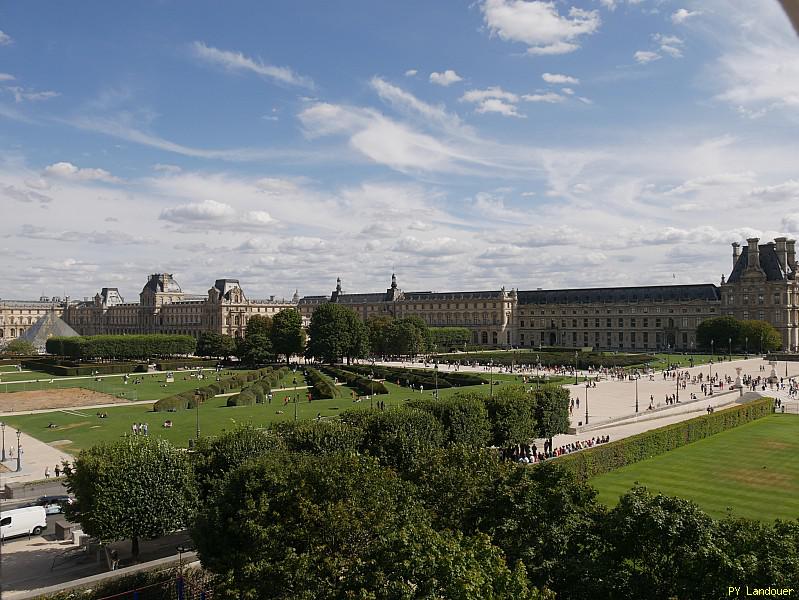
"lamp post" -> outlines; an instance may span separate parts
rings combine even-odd
[[[196,388],[194,394],[196,413],[196,440],[199,441],[200,433],[199,408],[200,402],[200,395],[199,388]]]
[[[493,359],[490,359],[489,363],[490,377],[490,397],[493,398]]]
[[[5,442],[4,434],[5,430],[5,424],[4,422],[0,422],[0,430],[2,430],[2,457],[1,462],[5,462],[6,459]]]
[[[748,337],[749,336],[745,337],[745,354],[748,359]]]
[[[536,388],[540,390],[540,378],[539,374],[540,364],[540,357],[538,354],[536,357]]]
[[[439,396],[438,391],[437,377],[438,369],[439,367],[437,363],[435,365],[434,363],[434,368],[435,388],[435,397],[437,401]]]
[[[374,388],[373,383],[374,379],[374,373],[370,372],[369,378],[370,382],[370,410],[373,410],[373,404]]]
[[[588,393],[589,383],[590,382],[586,381],[585,392],[585,424],[588,425],[589,421],[588,399]]]
[[[731,337],[728,338],[729,355],[729,359],[731,362]]]
[[[677,372],[676,385],[676,401],[679,402],[679,398],[680,380],[680,372],[678,368]]]
[[[575,385],[579,384],[578,383],[577,366],[578,353],[579,352],[575,351]]]
[[[709,363],[709,376],[711,380],[712,378],[712,369],[714,350],[714,339],[711,339],[711,355]]]
[[[297,395],[295,391],[294,413],[294,421],[297,421]],[[296,389],[296,384],[297,382],[296,377],[297,376],[293,377],[292,387]],[[295,372],[296,374],[296,369]]]
[[[639,406],[638,385],[638,377],[636,377],[635,380],[635,412],[638,413],[639,411]]]
[[[20,472],[22,470],[21,461],[21,456],[22,452],[21,445],[21,431],[17,429],[16,433],[17,439],[17,463],[16,472]]]
[[[670,344],[667,344],[667,361],[666,370],[669,370],[670,368],[670,348],[671,348]]]
[[[295,391],[294,406],[294,420],[296,423],[297,419],[297,408],[299,396],[298,392]]]

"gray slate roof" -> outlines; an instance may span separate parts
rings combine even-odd
[[[767,244],[765,245],[759,245],[759,261],[761,269],[765,272],[767,281],[784,281],[787,279],[786,274],[781,268],[774,244]],[[748,246],[743,246],[739,257],[727,281],[729,283],[739,283],[742,275],[748,264]]]
[[[549,290],[521,291],[517,292],[519,304],[556,304],[633,302],[652,301],[670,301],[691,300],[716,301],[720,299],[719,288],[712,284],[697,284],[695,285],[649,286]]]

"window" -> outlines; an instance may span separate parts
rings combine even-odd
[[[682,327],[688,327],[688,319],[687,317],[683,317],[682,320]]]
[[[589,320],[586,318],[587,319],[583,319],[583,326],[584,328],[588,328],[589,326]]]
[[[600,326],[600,319],[596,318],[594,324],[595,328],[599,328]]]
[[[773,298],[773,302],[775,305],[779,305],[781,302],[781,294],[779,293],[774,293]]]
[[[760,305],[764,304],[764,295],[761,293],[759,293],[758,296],[758,304]]]
[[[524,328],[525,326],[525,322],[526,321],[522,320],[520,322],[520,327]]]
[[[661,320],[660,318],[656,318],[656,328],[660,328],[661,326]]]
[[[611,318],[607,318],[606,321],[606,326],[607,328],[611,328],[612,327]]]
[[[763,310],[760,310],[758,313],[758,319],[761,320],[765,320],[765,314]]]
[[[631,318],[630,322],[630,326],[633,328],[637,327],[636,326],[636,318]]]
[[[624,326],[624,322],[623,318],[619,318],[618,321],[618,327],[622,327]]]
[[[572,327],[575,328],[577,327],[577,319],[572,319]]]
[[[648,328],[649,327],[648,318],[644,318],[643,321],[643,326],[644,328]]]

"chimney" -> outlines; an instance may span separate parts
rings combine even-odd
[[[760,269],[759,252],[759,245],[758,247],[759,238],[747,238],[748,246],[748,258],[747,269]]]
[[[788,273],[789,269],[788,267],[787,254],[787,237],[779,237],[775,238],[776,246],[776,252],[778,260],[782,269],[784,273]]]
[[[797,271],[795,248],[796,240],[791,239],[786,241],[787,262],[790,268],[793,272]]]
[[[740,256],[740,245],[737,241],[732,243],[733,253],[733,269],[734,269],[737,263]]]

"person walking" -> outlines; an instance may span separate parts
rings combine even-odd
[[[50,477],[50,472],[49,467],[48,465],[45,469],[44,475],[46,479]]]
[[[55,476],[56,478],[60,477],[61,473],[61,470],[59,465],[57,464],[54,469]]]

